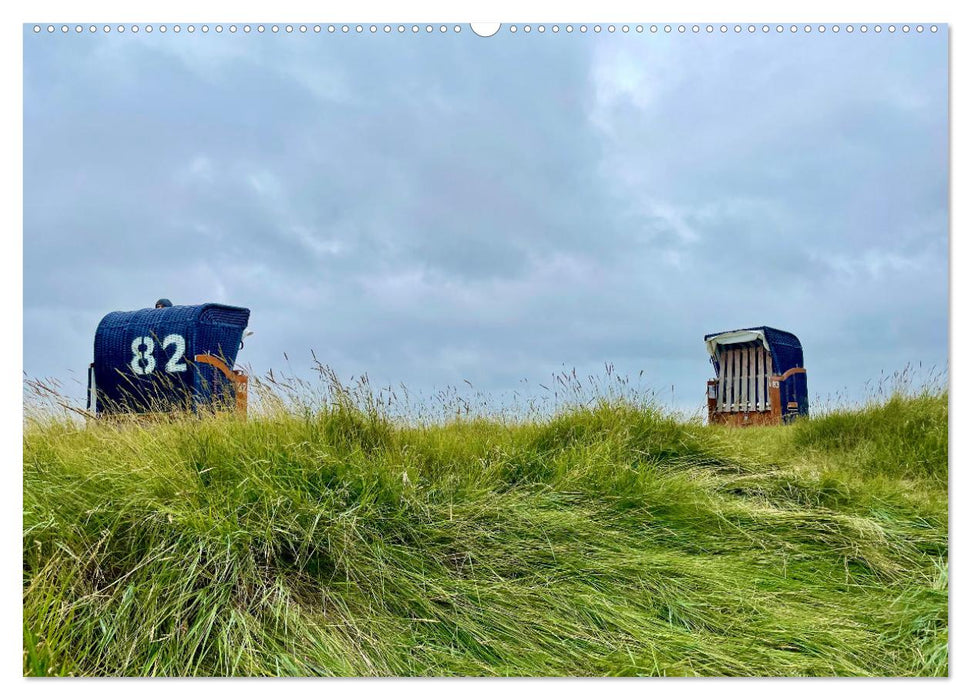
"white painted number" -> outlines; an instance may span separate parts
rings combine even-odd
[[[142,375],[151,374],[156,366],[156,361],[153,355],[155,344],[152,338],[148,336],[134,338],[131,345],[133,356],[130,365],[135,374]],[[162,342],[163,350],[175,344],[175,351],[166,363],[164,370],[171,373],[178,372],[183,372],[187,370],[187,364],[183,361],[186,345],[184,337],[177,334],[169,334]]]
[[[152,354],[154,350],[154,342],[151,337],[145,336],[143,337],[136,337],[133,341],[131,347],[133,355],[130,365],[135,374],[148,374],[152,373],[155,367],[156,363]],[[146,347],[144,353],[140,349],[143,344]],[[143,360],[145,364],[142,366]]]
[[[185,354],[185,339],[181,335],[175,334],[171,334],[166,336],[163,342],[163,348],[168,348],[169,345],[175,344],[175,351],[166,364],[164,369],[168,372],[182,372],[187,370],[187,366],[185,362],[180,362]]]

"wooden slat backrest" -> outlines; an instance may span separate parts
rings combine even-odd
[[[732,412],[738,412],[740,403],[741,377],[741,360],[739,350],[736,348],[732,350],[733,356],[733,362],[734,368],[732,386],[733,395],[732,408]]]
[[[724,409],[726,412],[731,410],[732,396],[732,392],[734,373],[733,362],[732,364],[733,357],[730,350],[725,350],[724,354],[726,366],[725,391],[725,402]]]
[[[735,372],[734,383],[734,394],[733,411],[737,411],[741,410],[742,371],[741,360],[741,352],[737,349],[733,351],[734,355]]]
[[[735,411],[739,411],[743,410],[743,404],[744,398],[743,396],[745,384],[744,379],[744,354],[740,349],[736,348],[735,350],[737,366],[734,385],[735,387]]]
[[[742,364],[742,369],[740,379],[742,383],[742,400],[739,402],[738,411],[748,411],[748,348],[739,348],[738,352],[739,360]]]
[[[732,407],[734,391],[734,378],[735,374],[734,355],[731,350],[726,350],[726,357],[727,372],[726,379],[726,402],[725,411],[731,411]]]
[[[757,396],[755,406],[758,411],[764,410],[764,405],[766,393],[765,380],[765,358],[764,347],[758,346],[755,351],[756,363],[756,388]]]
[[[762,406],[762,411],[769,411],[769,385],[771,356],[768,350],[763,347],[761,348],[762,364],[761,380],[762,392],[762,396],[761,400]]]
[[[723,349],[721,352],[721,362],[724,370],[722,375],[720,387],[720,402],[719,411],[725,411],[728,409],[729,395],[728,387],[730,371],[729,356],[727,351]]]
[[[746,352],[748,359],[748,386],[746,408],[747,411],[755,410],[756,400],[755,379],[756,379],[755,356],[755,347],[749,347]]]
[[[752,410],[758,411],[759,409],[760,394],[759,373],[760,348],[757,347],[752,349],[752,384],[753,382]]]
[[[765,351],[765,384],[766,390],[764,404],[764,410],[768,411],[771,407],[771,398],[772,394],[771,389],[771,379],[773,372],[772,354],[767,348]]]
[[[719,371],[717,393],[717,410],[721,412],[725,410],[726,401],[725,394],[726,360],[726,357],[723,349],[719,354]]]
[[[728,350],[728,384],[725,390],[728,405],[725,408],[726,411],[735,411],[735,375],[738,374],[738,366],[735,361],[735,350]]]
[[[771,352],[762,346],[745,348],[719,347],[719,365],[716,408],[719,412],[768,411],[771,409],[770,390],[771,377],[773,372]]]

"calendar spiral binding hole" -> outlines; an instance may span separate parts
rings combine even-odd
[[[751,24],[719,25],[679,24],[675,25],[613,24],[509,24],[503,28],[507,34],[608,34],[706,34],[727,33],[756,35],[763,34],[788,34],[862,33],[917,34],[938,33],[939,25],[908,24],[788,25]],[[196,33],[263,34],[268,31],[274,34],[359,34],[363,35],[424,34],[460,34],[463,30],[459,24],[394,25],[390,24],[299,24],[271,25],[232,24],[200,25],[162,24],[74,25],[36,24],[31,27],[34,34],[72,34],[95,34],[156,33],[167,34]],[[480,36],[491,36],[494,34],[478,34],[473,27],[471,32]]]

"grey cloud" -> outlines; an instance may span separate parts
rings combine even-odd
[[[29,374],[62,376],[87,366],[96,321],[108,310],[146,306],[160,295],[185,304],[210,300],[249,305],[256,334],[240,357],[257,371],[279,366],[286,351],[296,368],[309,366],[310,347],[345,376],[362,373],[427,389],[468,378],[484,390],[510,390],[565,366],[595,373],[609,360],[634,375],[642,368],[659,388],[674,384],[683,405],[698,404],[709,369],[700,337],[706,332],[764,323],[794,330],[805,342],[812,392],[828,392],[912,361],[944,362],[947,351],[947,37],[498,36],[486,41],[466,34],[428,37],[232,36],[35,36],[25,31],[24,228],[25,369]]]

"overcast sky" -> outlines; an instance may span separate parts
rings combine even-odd
[[[254,334],[238,358],[259,375],[271,368],[309,370],[312,350],[344,378],[367,371],[375,384],[402,382],[418,392],[468,382],[496,394],[543,382],[563,368],[602,376],[605,361],[642,380],[681,407],[700,406],[711,370],[702,339],[705,333],[767,324],[795,332],[803,342],[811,397],[841,392],[859,398],[865,381],[912,363],[943,366],[947,359],[948,283],[947,33],[734,35],[507,33],[484,39],[469,32],[427,35],[229,34],[36,34],[24,27],[24,370],[30,376],[57,376],[79,397],[98,322],[106,312],[147,307],[162,295],[181,305],[215,301],[249,307]]]

